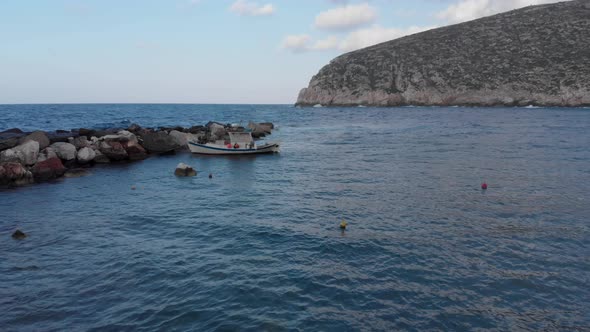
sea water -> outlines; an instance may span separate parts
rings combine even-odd
[[[441,330],[498,329],[502,330],[581,329],[590,327],[590,259],[590,112],[581,108],[296,108],[284,105],[127,105],[0,105],[0,131],[17,126],[23,130],[122,127],[135,122],[145,127],[204,124],[210,120],[247,124],[248,120],[273,122],[277,128],[269,140],[282,140],[281,154],[240,157],[206,157],[186,153],[150,158],[142,162],[94,167],[90,176],[0,191],[0,331],[121,330],[253,330],[345,331],[350,330]],[[172,174],[177,163],[185,162],[200,171],[196,178],[177,178]],[[18,227],[30,236],[16,242],[9,235]],[[343,219],[349,223],[346,232],[337,227]],[[479,188],[483,181],[489,185],[487,192]]]

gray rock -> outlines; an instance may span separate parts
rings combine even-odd
[[[44,149],[50,145],[50,141],[48,137],[45,132],[41,131],[36,131],[26,136],[19,139],[19,144],[22,144],[28,141],[35,141],[39,143],[39,149]]]
[[[35,141],[26,141],[26,142],[15,147],[11,149],[3,150],[5,151],[0,152],[0,162],[16,162],[20,163],[24,165],[32,165],[36,163],[39,153],[39,143]]]
[[[141,144],[148,152],[153,153],[164,153],[173,151],[181,147],[180,146],[173,137],[172,137],[165,132],[153,132],[145,130],[139,134],[142,140]]]
[[[224,139],[227,134],[227,131],[223,125],[219,123],[213,122],[211,122],[206,125],[210,134],[210,141],[212,141]]]
[[[34,182],[33,176],[31,172],[26,169],[22,164],[18,163],[10,162],[0,163],[0,186],[20,186],[29,184]]]
[[[186,148],[187,146],[187,134],[176,130],[172,130],[169,134],[176,142],[181,148]]]
[[[99,164],[103,164],[110,163],[110,159],[98,150],[93,150],[95,151],[95,155],[94,162]]]
[[[190,166],[186,164],[183,163],[179,163],[181,164],[178,164],[175,170],[175,174],[176,176],[185,177],[189,177],[196,176],[197,174],[196,170],[195,170]]]
[[[80,137],[72,138],[69,141],[69,143],[74,145],[76,148],[77,149],[82,149],[82,148],[90,146],[91,143],[86,136],[78,136]]]
[[[68,161],[76,159],[77,152],[76,148],[73,144],[62,142],[56,142],[58,143],[53,143],[50,147],[54,150],[59,158],[63,160]]]
[[[249,122],[248,127],[252,132],[252,136],[255,138],[260,138],[265,136],[271,134],[274,125],[267,123],[259,123]]]
[[[57,155],[54,149],[50,147],[48,147],[40,151],[40,152],[37,159],[37,163],[44,161],[51,158],[57,158]]]
[[[15,137],[10,137],[12,138],[0,138],[0,151],[1,151],[12,148],[17,145],[18,145],[19,139]]]
[[[77,160],[79,164],[86,164],[92,161],[96,156],[96,152],[92,149],[88,147],[84,147],[77,151]]]
[[[8,163],[17,163],[22,164],[24,161],[24,157],[22,153],[13,149],[8,149],[1,152],[0,153],[0,162]]]
[[[466,105],[491,106],[495,105],[514,106],[534,105],[547,106],[577,106],[590,105],[590,19],[589,0],[576,0],[552,4],[528,7],[472,21],[415,34],[342,55],[333,60],[311,79],[309,86],[300,92],[296,105],[352,106],[361,105],[387,106],[410,105]]]
[[[116,141],[102,141],[99,145],[99,149],[101,153],[105,155],[109,160],[114,161],[120,161],[128,159],[128,155],[125,149],[121,143]]]

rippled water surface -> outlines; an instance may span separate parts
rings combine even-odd
[[[149,159],[138,163],[94,167],[90,176],[0,192],[0,331],[123,330],[143,331],[162,330],[344,331],[349,330],[582,330],[590,328],[590,130],[590,109],[448,108],[399,108],[299,109],[288,106],[176,105],[0,105],[0,130],[16,127],[26,130],[121,126],[136,122],[144,126],[203,124],[212,119],[225,122],[272,121],[279,127],[270,138],[283,141],[281,154],[252,157],[202,157],[186,153]],[[201,172],[196,178],[175,178],[172,170],[181,161],[193,165]],[[30,235],[23,241],[12,240],[10,234],[18,227]],[[337,229],[341,218],[350,222],[346,233]],[[482,180],[490,185],[486,193],[478,189]]]

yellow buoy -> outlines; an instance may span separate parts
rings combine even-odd
[[[340,227],[342,230],[346,229],[348,223],[344,220],[342,220],[341,224],[340,222]]]

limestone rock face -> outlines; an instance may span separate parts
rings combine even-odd
[[[566,2],[528,7],[464,23],[432,30],[401,38],[342,55],[334,59],[313,77],[308,87],[300,92],[296,105],[351,106],[361,105],[380,106],[425,105],[524,106],[528,105],[551,106],[590,106],[590,4],[587,0],[576,0]]]

